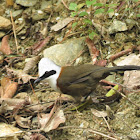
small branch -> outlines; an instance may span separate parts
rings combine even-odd
[[[72,30],[72,27],[66,34],[62,40],[62,41],[59,42],[60,45],[68,36]]]
[[[12,13],[10,10],[10,14],[12,23],[13,29],[15,40],[17,52],[18,55],[18,44],[16,35],[14,22],[13,20]]]
[[[114,89],[112,90],[114,90],[118,93],[123,97],[126,99],[131,103],[140,109],[140,106],[136,104],[129,99],[122,93]]]
[[[65,7],[69,10],[69,9],[65,2],[63,1],[65,0],[61,0],[61,1]]]
[[[114,55],[113,55],[109,58],[109,62],[111,62],[120,57],[129,53],[133,51],[133,49],[137,48],[135,46],[131,49],[124,50]]]
[[[105,117],[103,115],[102,117],[104,120],[110,132],[111,131],[112,131]]]

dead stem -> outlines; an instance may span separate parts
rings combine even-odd
[[[131,103],[140,109],[140,106],[136,104],[129,99],[122,93],[114,89],[112,90],[114,90],[118,93],[123,97],[126,99]]]
[[[12,23],[13,29],[15,40],[17,52],[18,55],[18,44],[16,34],[15,27],[12,15],[12,12],[10,10],[10,14]]]

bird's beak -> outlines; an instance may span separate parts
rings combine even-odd
[[[39,77],[33,82],[35,83],[33,84],[38,83],[43,79]]]
[[[46,78],[48,78],[50,76],[55,74],[57,72],[54,70],[50,70],[52,71],[46,71],[42,76],[37,78],[34,82],[34,83],[38,83]]]

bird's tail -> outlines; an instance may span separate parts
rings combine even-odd
[[[140,70],[140,66],[130,65],[125,65],[123,66],[119,66],[109,67],[108,72],[112,72],[123,71],[127,71],[136,70]]]

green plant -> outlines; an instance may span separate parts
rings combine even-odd
[[[112,21],[118,15],[119,15],[121,20],[122,18],[123,20],[123,16],[127,14],[126,13],[130,14],[130,11],[135,10],[133,9],[134,5],[134,4],[138,3],[138,0],[133,0],[131,1],[132,5],[130,4],[130,0],[126,0],[125,2],[112,3],[112,1],[108,1],[107,3],[100,3],[96,1],[98,0],[87,0],[83,3],[78,4],[76,3],[70,3],[69,8],[70,11],[71,9],[71,15],[72,17],[76,17],[79,19],[73,23],[72,26],[74,28],[80,26],[80,29],[82,29],[86,28],[86,32],[88,32],[89,38],[92,39],[93,39],[95,35],[98,35],[98,31],[94,28],[92,23],[93,17],[98,17],[99,14],[104,15],[102,16],[103,20],[107,19],[105,18],[110,16],[108,15],[115,15],[112,17]],[[138,13],[135,14],[139,19],[140,15],[139,13]],[[123,13],[122,14],[118,14],[118,11]],[[135,7],[139,8],[140,6],[138,5]],[[114,14],[116,11],[117,13],[117,14]],[[102,20],[101,18],[100,22]],[[123,10],[124,12],[121,11]],[[112,12],[113,14],[111,14]],[[127,19],[127,16],[126,17]]]
[[[83,26],[84,27],[92,26],[92,19],[89,11],[89,14],[87,11],[88,8],[96,7],[96,9],[94,11],[93,15],[102,14],[102,13],[107,14],[111,13],[109,12],[114,12],[114,9],[110,7],[114,7],[118,5],[116,4],[109,4],[97,3],[96,0],[91,0],[93,1],[87,0],[86,1],[85,3],[78,4],[74,3],[70,3],[69,8],[71,11],[71,16],[73,17],[77,17],[82,18]],[[91,28],[88,32],[89,34],[89,38],[92,39],[93,39],[95,35],[97,35],[96,31]],[[73,28],[77,26],[78,24],[78,22],[74,22],[72,25]],[[84,11],[80,10],[84,7],[85,7],[85,10]]]

